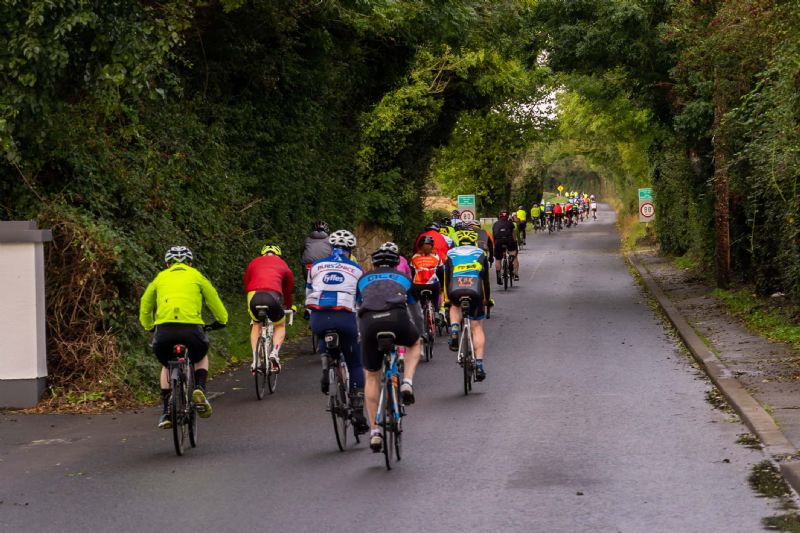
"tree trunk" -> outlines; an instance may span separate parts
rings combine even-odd
[[[729,184],[727,150],[727,139],[722,122],[727,110],[725,96],[720,86],[720,81],[718,77],[715,81],[714,102],[715,111],[713,129],[714,175],[713,186],[715,200],[714,204],[715,252],[715,270],[717,286],[721,288],[727,288],[730,282],[731,274],[730,236],[729,217]]]

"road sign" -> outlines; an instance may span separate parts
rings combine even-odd
[[[652,221],[655,215],[655,209],[653,201],[653,193],[652,188],[638,188],[639,204],[639,222],[643,222],[646,223]]]
[[[475,195],[458,195],[457,200],[457,207],[459,212],[462,212],[466,210],[472,212],[472,218],[475,219],[476,208]]]
[[[558,185],[557,189],[559,193],[563,192],[564,188],[564,186],[562,185]]]
[[[475,219],[475,215],[474,212],[468,209],[463,209],[462,211],[461,209],[460,217],[462,221],[467,222],[471,221]]]

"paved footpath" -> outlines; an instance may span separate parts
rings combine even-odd
[[[299,356],[286,365],[276,394],[258,403],[246,370],[212,382],[212,389],[224,393],[215,401],[215,416],[201,423],[201,445],[180,459],[172,450],[171,433],[155,429],[157,410],[96,416],[35,416],[4,413],[0,417],[0,531],[276,531],[370,531],[392,527],[407,531],[642,532],[750,532],[762,530],[762,518],[774,515],[776,502],[758,497],[746,483],[752,466],[766,459],[763,452],[735,444],[744,427],[704,401],[708,386],[664,330],[619,253],[613,213],[604,205],[598,220],[557,234],[529,236],[520,285],[496,294],[497,306],[488,323],[487,381],[476,385],[474,394],[464,398],[456,359],[440,340],[432,362],[422,364],[416,380],[418,402],[407,410],[404,460],[391,472],[362,444],[338,453],[318,383],[319,367],[315,356]]]
[[[744,324],[726,313],[723,303],[713,296],[711,285],[695,272],[678,268],[654,250],[641,250],[629,256],[631,263],[638,271],[647,287],[670,320],[694,357],[714,382],[731,406],[759,439],[795,492],[800,492],[800,464],[798,447],[800,440],[800,354],[788,344],[770,341],[748,331]]]

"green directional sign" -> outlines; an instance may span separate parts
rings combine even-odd
[[[638,188],[639,198],[639,221],[645,223],[652,221],[655,215],[655,207],[653,201],[653,197],[652,188]]]
[[[457,202],[460,211],[463,208],[475,208],[475,195],[458,195]]]
[[[638,189],[639,195],[639,199],[642,200],[648,200],[652,201],[653,199],[653,195],[652,188],[640,188]]]

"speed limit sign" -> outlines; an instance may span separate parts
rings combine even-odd
[[[471,221],[475,219],[475,215],[473,211],[466,209],[465,209],[461,211],[460,217],[462,221],[467,222]]]
[[[649,202],[643,202],[640,206],[640,220],[644,219],[644,221],[649,221],[653,217],[655,213],[655,209],[653,203]]]

